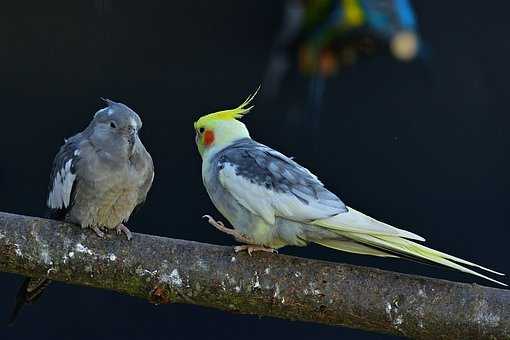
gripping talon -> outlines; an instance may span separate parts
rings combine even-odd
[[[123,224],[121,223],[116,227],[116,231],[119,236],[122,232],[123,233],[126,235],[128,241],[132,239],[132,234],[130,230]]]
[[[278,252],[276,249],[270,248],[264,246],[250,245],[242,245],[234,247],[234,251],[237,253],[245,250],[248,252],[249,256],[252,256],[252,253],[255,252],[259,251],[278,254]]]
[[[95,226],[90,228],[95,232],[97,236],[101,238],[105,238],[105,233],[101,231],[99,227]]]

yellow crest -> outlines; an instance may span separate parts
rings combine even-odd
[[[195,129],[199,125],[205,124],[208,122],[216,120],[230,120],[239,119],[252,110],[254,106],[249,106],[250,104],[258,93],[260,89],[260,85],[256,91],[245,100],[242,104],[237,107],[233,109],[225,110],[209,114],[202,117],[195,123]]]

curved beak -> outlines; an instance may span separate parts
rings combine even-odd
[[[130,152],[131,154],[133,151],[135,142],[136,142],[137,135],[137,131],[136,128],[133,127],[129,127],[128,130],[128,140]]]
[[[135,143],[136,137],[136,131],[132,132],[130,131],[128,138],[128,140],[131,146],[132,145]]]

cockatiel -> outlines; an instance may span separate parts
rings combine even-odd
[[[106,99],[107,107],[97,111],[86,129],[67,140],[55,157],[49,183],[49,193],[47,201],[48,217],[53,219],[62,220],[87,228],[92,228],[99,237],[105,237],[103,230],[115,229],[118,234],[124,233],[129,241],[133,235],[125,225],[133,211],[144,203],[154,177],[154,169],[152,159],[139,138],[138,133],[142,126],[142,122],[138,114],[125,105]],[[45,278],[27,278],[21,287],[16,300],[16,305],[9,323],[13,323],[21,307],[36,300],[50,281]]]
[[[426,247],[410,240],[425,241],[421,236],[378,221],[344,204],[335,194],[331,192],[308,170],[284,155],[251,139],[247,127],[239,120],[254,107],[250,105],[254,94],[236,108],[205,115],[194,123],[197,147],[202,158],[202,176],[205,187],[214,205],[232,225],[234,229],[228,228],[221,222],[204,215],[213,226],[246,244],[235,248],[236,252],[247,250],[250,254],[254,251],[272,251],[286,245],[305,246],[312,242],[334,249],[353,253],[385,257],[401,257],[439,264],[484,278],[502,285],[506,285],[466,267],[475,267],[498,275],[502,274],[456,257]]]

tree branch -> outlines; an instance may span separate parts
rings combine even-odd
[[[252,258],[245,254],[235,254],[232,248],[139,234],[135,234],[131,242],[116,236],[102,240],[89,231],[60,222],[4,213],[0,213],[0,270],[30,276],[45,276],[57,281],[112,290],[120,293],[145,299],[155,303],[186,303],[215,308],[236,313],[251,314],[337,325],[422,339],[439,339],[510,338],[510,291],[401,274],[369,268],[257,252]]]

